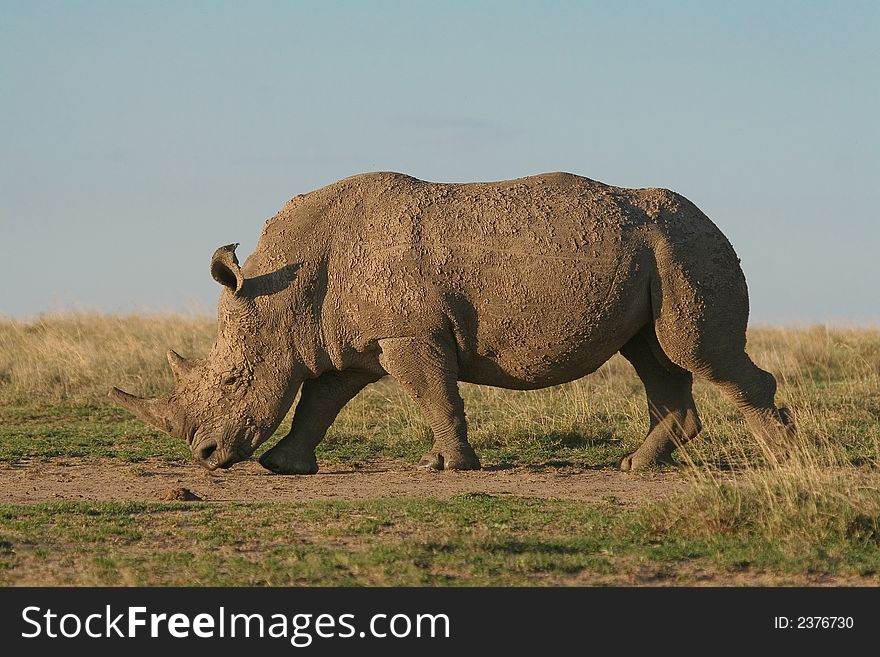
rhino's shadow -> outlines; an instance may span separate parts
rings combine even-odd
[[[242,288],[242,292],[248,296],[253,297],[265,296],[275,294],[284,290],[293,282],[299,269],[302,267],[302,263],[293,263],[282,267],[277,270],[261,275],[246,279]]]
[[[621,440],[610,432],[601,432],[594,435],[588,435],[574,431],[549,431],[536,438],[542,442],[546,442],[548,448],[553,450],[560,449],[582,450],[595,449],[606,449],[610,447],[620,447]],[[562,477],[569,473],[558,473],[559,468],[572,468],[576,471],[617,469],[620,458],[616,456],[610,460],[587,464],[580,460],[573,460],[549,456],[541,462],[529,463],[497,462],[483,467],[484,471],[500,471],[518,468],[524,468],[533,472],[554,471]]]
[[[340,475],[363,474],[374,474],[388,472],[389,468],[375,467],[353,467],[349,469],[320,470],[318,474],[325,475]]]

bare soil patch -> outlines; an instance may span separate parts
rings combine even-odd
[[[576,500],[594,502],[611,500],[624,505],[634,505],[682,491],[689,484],[681,474],[674,471],[630,474],[610,469],[588,469],[569,467],[516,467],[467,472],[436,472],[416,468],[412,463],[392,460],[376,461],[357,468],[324,463],[317,475],[274,475],[253,461],[238,464],[228,471],[207,472],[194,464],[149,460],[131,464],[109,459],[66,459],[26,461],[0,466],[0,503],[24,504],[57,501],[159,501],[168,499],[169,491],[183,489],[204,501],[261,501],[355,500],[400,497],[424,497],[445,498],[466,493]]]

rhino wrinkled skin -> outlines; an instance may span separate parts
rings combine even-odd
[[[276,430],[302,387],[290,432],[259,460],[276,473],[310,474],[319,470],[314,451],[342,407],[367,385],[389,374],[411,394],[433,431],[435,443],[419,464],[434,469],[479,469],[480,461],[470,444],[458,381],[522,390],[536,389],[572,381],[592,372],[618,352],[631,362],[646,388],[650,425],[645,442],[619,464],[622,470],[636,470],[671,461],[671,452],[697,435],[701,427],[692,394],[693,373],[719,385],[737,405],[759,439],[777,444],[795,433],[788,412],[774,406],[775,379],[752,362],[745,351],[748,302],[746,283],[735,252],[720,230],[686,198],[665,189],[623,189],[562,172],[498,182],[465,184],[430,183],[397,173],[371,173],[348,178],[293,199],[265,224],[256,249],[241,268],[231,244],[215,251],[210,273],[221,285],[218,339],[205,360],[190,360],[168,352],[177,387],[168,398],[141,399],[113,388],[114,400],[159,429],[186,441],[205,468],[225,468],[247,457]]]

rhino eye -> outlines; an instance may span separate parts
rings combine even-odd
[[[238,376],[234,375],[229,375],[223,379],[222,384],[225,386],[231,386],[238,382]]]

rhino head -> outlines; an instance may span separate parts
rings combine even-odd
[[[288,411],[303,378],[302,367],[291,348],[282,343],[277,303],[273,303],[260,285],[245,280],[234,252],[237,244],[220,247],[211,260],[211,275],[223,286],[218,313],[218,338],[205,360],[186,359],[171,349],[167,355],[175,380],[175,390],[169,397],[142,399],[114,387],[110,393],[110,398],[139,418],[162,431],[187,442],[198,462],[208,469],[225,468],[248,458],[260,444],[272,435]]]

